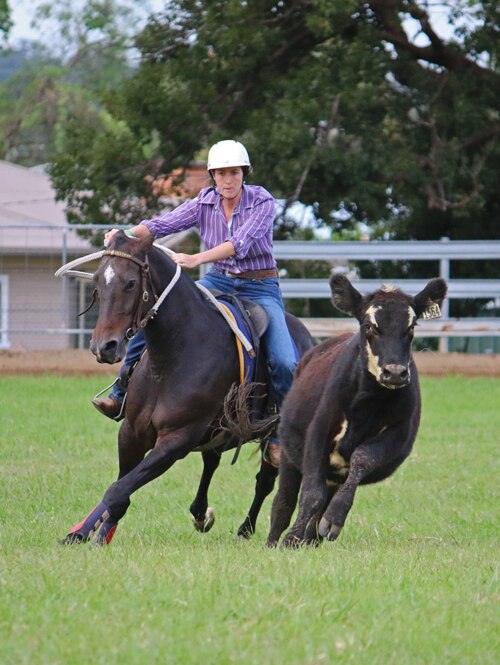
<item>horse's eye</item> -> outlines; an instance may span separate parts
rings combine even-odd
[[[125,287],[125,291],[129,292],[131,291],[135,288],[136,284],[136,280],[132,279],[129,279]]]

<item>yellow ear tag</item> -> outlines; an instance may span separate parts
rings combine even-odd
[[[432,319],[441,317],[441,311],[439,305],[436,303],[431,302],[423,312],[421,317],[424,319]]]

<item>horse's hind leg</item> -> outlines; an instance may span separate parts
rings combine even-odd
[[[280,537],[283,532],[289,525],[297,503],[302,478],[300,470],[288,461],[284,453],[281,459],[279,471],[279,488],[273,502],[271,514],[271,526],[266,545],[270,547],[276,546]]]
[[[215,514],[212,508],[208,507],[208,490],[213,476],[220,463],[220,456],[215,450],[202,451],[203,466],[203,470],[196,496],[190,507],[190,511],[192,515],[195,529],[201,532],[208,532],[213,526],[215,519]]]
[[[265,499],[272,491],[274,487],[276,477],[278,473],[278,469],[267,462],[262,457],[261,467],[256,476],[255,496],[246,518],[239,528],[237,534],[242,537],[248,538],[255,533],[256,521],[262,506]]]

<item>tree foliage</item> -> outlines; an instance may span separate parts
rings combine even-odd
[[[134,197],[143,212],[153,210],[156,204],[148,192],[145,177],[183,165],[218,139],[235,136],[247,144],[256,169],[256,178],[278,197],[311,205],[320,224],[346,231],[361,220],[371,226],[375,236],[429,238],[500,237],[497,187],[499,154],[498,5],[492,0],[472,4],[465,0],[439,3],[448,13],[452,34],[447,40],[437,35],[425,1],[410,0],[252,0],[171,0],[135,39],[142,57],[137,71],[107,98],[100,99],[101,107],[89,125],[71,118],[61,132],[60,148],[52,172],[61,196],[71,201],[74,220],[111,221],[116,214],[128,219]],[[121,129],[109,137],[109,124]],[[92,194],[79,195],[82,187]]]
[[[50,161],[55,153],[65,158],[64,152],[71,146],[62,142],[63,126],[73,127],[76,116],[83,121],[93,117],[92,109],[106,107],[106,100],[131,72],[129,56],[133,43],[132,36],[135,26],[137,0],[91,0],[79,4],[69,0],[61,0],[57,3],[41,3],[36,6],[35,25],[43,34],[44,25],[50,25],[51,46],[28,42],[0,54],[4,66],[22,63],[12,75],[6,76],[0,86],[0,157],[29,166]],[[70,144],[73,137],[67,136]]]
[[[12,26],[11,14],[8,1],[6,0],[0,0],[0,37],[8,35],[9,31]]]

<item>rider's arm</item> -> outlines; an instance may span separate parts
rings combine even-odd
[[[200,265],[222,260],[230,257],[235,254],[235,249],[233,245],[230,241],[226,241],[221,244],[211,249],[200,252],[192,255],[179,253],[171,257],[179,266],[186,268],[194,268]]]

